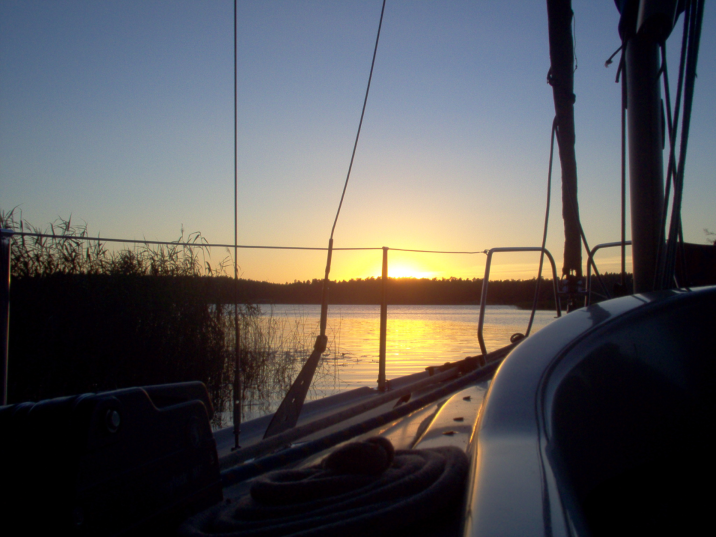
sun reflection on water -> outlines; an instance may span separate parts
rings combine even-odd
[[[454,361],[480,354],[477,333],[479,306],[389,306],[388,313],[386,356],[386,375],[388,379],[422,371],[426,367]],[[330,307],[327,330],[329,346],[324,357],[324,375],[314,393],[314,397],[323,396],[360,386],[375,387],[377,382],[379,353],[379,306],[336,305]],[[508,344],[511,334],[525,331],[530,312],[507,306],[490,306],[486,313],[484,333],[487,350],[494,350]],[[302,318],[314,336],[318,329],[320,307],[311,305],[273,305],[273,315],[291,318]],[[533,332],[547,325],[556,315],[550,311],[537,311]]]

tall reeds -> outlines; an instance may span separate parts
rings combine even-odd
[[[220,426],[232,399],[234,371],[234,308],[213,302],[215,288],[212,276],[222,276],[232,261],[227,257],[212,266],[205,239],[198,233],[182,234],[175,244],[154,246],[143,244],[115,250],[100,240],[88,241],[87,225],[61,219],[42,230],[27,223],[13,211],[0,213],[0,226],[7,229],[52,235],[56,238],[19,236],[13,238],[11,265],[12,274],[9,379],[9,402],[33,401],[77,393],[105,391],[126,387],[196,380],[206,383],[215,408],[215,426]],[[287,391],[306,357],[310,338],[285,328],[286,319],[261,315],[257,306],[243,303],[240,308],[242,397],[245,408],[267,413]]]
[[[266,414],[276,409],[297,376],[300,369],[311,354],[318,329],[318,322],[309,322],[305,316],[289,317],[274,314],[273,307],[263,313],[258,306],[243,306],[240,322],[242,345],[242,356],[241,365],[243,413],[244,419]],[[339,382],[336,371],[331,379],[331,367],[329,361],[324,360],[319,363],[308,398],[322,395],[321,389],[335,390]],[[337,354],[339,342],[334,337],[330,338],[326,355]],[[233,308],[223,306],[231,310],[230,315],[233,315]],[[233,347],[233,330],[231,336],[231,344]]]

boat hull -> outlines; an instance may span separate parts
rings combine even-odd
[[[465,535],[552,535],[616,533],[650,530],[682,530],[699,518],[694,511],[703,501],[694,485],[706,473],[713,477],[714,463],[704,447],[713,427],[716,412],[713,397],[716,380],[716,356],[711,335],[716,319],[716,286],[694,290],[652,293],[621,298],[578,310],[556,321],[523,343],[506,358],[492,382],[477,426],[465,514]]]

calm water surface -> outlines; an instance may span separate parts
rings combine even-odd
[[[386,374],[388,379],[421,371],[428,366],[441,364],[480,354],[477,332],[479,306],[396,306],[388,307]],[[329,307],[327,333],[329,344],[317,376],[319,385],[311,394],[312,399],[360,386],[376,387],[378,374],[380,306],[336,305]],[[485,317],[484,336],[488,352],[509,344],[509,337],[516,332],[525,333],[530,312],[509,306],[488,306]],[[304,337],[310,338],[310,349],[319,329],[320,305],[276,305],[262,307],[262,315],[282,319],[286,330],[295,331],[298,325]],[[555,317],[555,311],[537,311],[533,327],[533,333],[550,323]]]

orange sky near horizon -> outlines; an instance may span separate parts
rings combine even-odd
[[[388,250],[388,276],[395,278],[447,278],[454,277],[464,279],[483,278],[487,256],[483,253],[467,254],[441,254],[408,252]],[[304,251],[288,250],[262,251],[260,255],[260,271],[252,270],[254,260],[250,250],[239,250],[240,278],[281,283],[297,280],[323,279],[327,254],[323,251]],[[337,281],[382,276],[382,253],[381,249],[362,251],[334,251],[331,266],[330,279]],[[536,278],[539,265],[539,254],[535,252],[523,253],[494,253],[490,273],[490,280],[527,280]],[[596,256],[600,272],[619,272],[621,262],[617,249],[600,251]],[[551,277],[551,266],[545,256],[542,277]],[[284,275],[287,271],[287,265],[294,266],[295,277],[287,279]],[[631,251],[627,248],[627,271],[631,272]],[[561,277],[561,265],[558,257],[556,263],[557,278]]]

